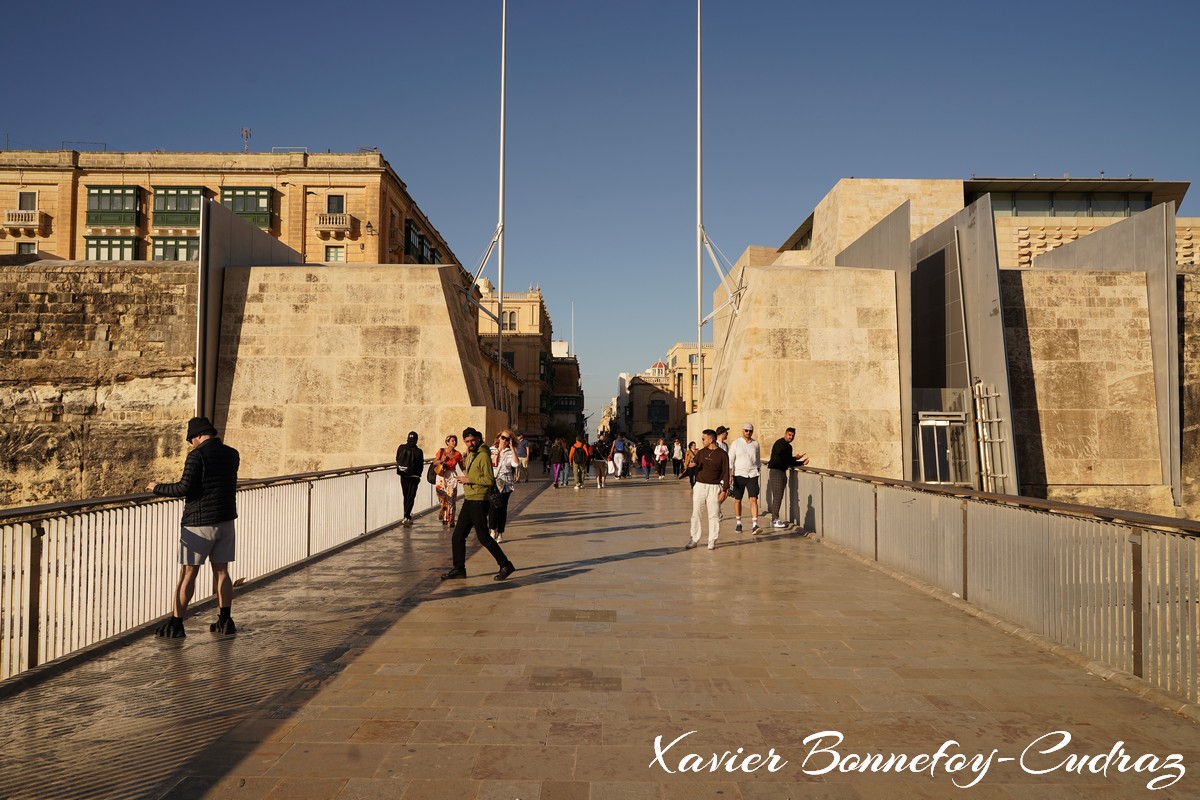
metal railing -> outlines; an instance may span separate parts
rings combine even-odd
[[[1191,703],[1200,702],[1200,522],[960,489],[945,489],[880,478],[805,468],[791,471],[784,501],[791,518],[822,538],[920,580],[1112,668],[1137,675],[1164,692]]]
[[[152,622],[167,613],[178,573],[179,524],[184,501],[143,494],[0,511],[0,680]],[[237,556],[230,575],[240,582],[250,582],[299,563],[352,540],[397,524],[402,515],[402,496],[394,465],[389,464],[241,482],[238,489]],[[437,506],[434,487],[421,479],[414,514]],[[196,604],[212,597],[211,582],[203,575],[197,582]]]

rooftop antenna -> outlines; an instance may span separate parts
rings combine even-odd
[[[250,128],[243,127],[241,130],[241,135],[243,139],[243,152],[248,154],[249,141],[252,135],[252,132]]]

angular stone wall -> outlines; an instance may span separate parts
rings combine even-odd
[[[743,273],[747,289],[737,317],[730,322],[728,335],[716,339],[717,358],[712,386],[701,411],[688,417],[688,438],[698,440],[702,429],[723,424],[737,431],[747,421],[755,423],[757,437],[768,447],[790,426],[797,428],[796,450],[808,453],[814,465],[857,473],[902,479],[900,397],[894,272],[885,270],[746,266]]]
[[[1170,487],[1163,484],[1159,450],[1154,371],[1145,274],[1138,273],[1038,270],[1001,272],[1004,323],[1014,410],[1014,425],[1023,494],[1085,504],[1174,515]]]
[[[53,261],[0,270],[0,508],[140,492],[148,479],[175,480],[187,446],[183,439],[186,420],[194,414],[197,281],[197,266],[190,262],[121,262],[87,263]]]
[[[261,477],[388,462],[410,429],[419,432],[426,455],[431,455],[447,436],[471,425],[491,435],[508,421],[492,408],[477,339],[475,311],[467,311],[462,290],[462,270],[457,266],[394,266],[229,268],[226,272],[215,423],[241,452],[243,477]]]
[[[1180,266],[1179,283],[1179,299],[1180,377],[1182,394],[1181,411],[1182,503],[1184,515],[1192,519],[1200,519],[1200,265]]]

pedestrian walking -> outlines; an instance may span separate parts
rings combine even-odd
[[[654,454],[655,466],[659,480],[665,479],[665,471],[667,463],[669,459],[669,449],[666,444],[664,439],[660,438],[657,443],[654,449]]]
[[[768,510],[772,517],[772,528],[787,528],[789,522],[780,518],[779,513],[783,492],[787,482],[787,471],[794,467],[807,465],[808,461],[806,454],[794,457],[792,444],[796,433],[794,427],[787,427],[783,436],[774,443],[768,463],[768,475],[767,496]]]
[[[729,450],[729,446],[727,442],[729,429],[725,426],[719,426],[716,430],[716,445],[726,452]]]
[[[552,474],[552,485],[555,490],[561,485],[565,487],[566,484],[567,450],[564,440],[560,437],[555,440],[550,450],[550,458]]]
[[[753,439],[754,425],[746,422],[742,429],[742,437],[736,440],[730,445],[729,452],[730,465],[732,476],[732,494],[734,498],[735,532],[742,532],[742,495],[748,496],[751,515],[751,532],[755,535],[762,533],[758,520],[758,499],[760,491],[759,480],[761,469],[761,452],[759,442]]]
[[[630,444],[624,437],[622,433],[619,432],[615,435],[610,452],[614,464],[615,478],[618,480],[623,477],[629,453]]]
[[[689,540],[684,549],[690,549],[699,545],[704,517],[708,519],[708,550],[714,550],[719,536],[720,519],[719,512],[720,504],[724,499],[731,481],[728,454],[716,445],[716,432],[706,428],[702,433],[702,445],[691,466],[691,477],[696,478],[692,490],[692,511]]]
[[[417,432],[413,431],[407,435],[406,442],[397,448],[396,457],[396,470],[400,478],[403,501],[403,507],[402,526],[411,527],[413,523],[412,514],[424,464],[424,456],[422,451],[417,445],[419,438]]]
[[[684,449],[678,437],[674,437],[671,447],[671,458],[674,477],[678,478],[681,472],[684,455]]]
[[[512,445],[512,432],[505,430],[498,434],[491,452],[491,456],[495,479],[495,493],[490,497],[489,512],[489,527],[492,538],[497,542],[502,542],[506,526],[509,501],[516,482],[516,472],[519,463]]]
[[[515,567],[505,554],[499,543],[488,534],[488,499],[489,489],[494,486],[495,480],[490,457],[481,446],[483,437],[481,432],[469,427],[463,430],[463,440],[468,452],[463,459],[464,471],[459,482],[464,486],[464,500],[462,512],[452,532],[452,568],[441,576],[442,580],[461,579],[468,577],[465,569],[466,537],[473,527],[480,543],[488,550],[500,567],[493,580],[501,581],[506,579],[515,571]]]
[[[531,444],[522,431],[516,432],[516,440],[514,444],[517,458],[519,463],[517,478],[518,482],[529,482],[529,474],[528,470],[530,457],[530,450]]]
[[[684,456],[681,473],[680,477],[688,476],[693,487],[695,483],[694,471],[690,469],[698,452],[694,441],[689,441]]]
[[[443,526],[453,526],[455,521],[455,507],[457,498],[458,476],[459,467],[463,461],[463,454],[457,450],[458,438],[452,434],[445,438],[445,446],[439,449],[433,461],[436,476],[435,487],[440,506],[439,517]]]
[[[569,459],[574,473],[576,490],[582,490],[590,455],[590,449],[584,441],[584,436],[581,434],[576,437],[576,442],[571,448],[569,455]]]
[[[608,466],[609,446],[604,436],[601,434],[591,448],[591,456],[593,467],[596,472],[597,489],[604,489],[608,473]]]
[[[210,632],[226,635],[236,634],[236,627],[231,616],[233,586],[228,567],[236,558],[236,489],[240,457],[237,450],[224,444],[208,417],[194,417],[187,423],[186,440],[191,448],[186,457],[180,481],[173,483],[149,482],[145,489],[159,496],[185,498],[181,521],[179,557],[180,571],[172,598],[172,617],[155,631],[156,636],[163,638],[185,638],[184,619],[195,589],[195,582],[201,566],[208,560],[211,565],[219,610],[217,621],[210,625]]]
[[[648,443],[641,443],[638,447],[638,452],[645,480],[649,482],[653,466],[653,450]]]

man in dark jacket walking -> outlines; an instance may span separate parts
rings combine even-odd
[[[399,446],[396,453],[397,472],[400,476],[403,499],[403,513],[402,526],[411,527],[413,523],[412,514],[424,464],[423,451],[417,446],[418,434],[414,431],[409,433],[405,444]]]
[[[227,565],[235,560],[236,483],[240,459],[238,451],[222,443],[215,428],[205,416],[189,420],[186,437],[192,449],[186,457],[182,478],[176,483],[151,482],[145,487],[156,495],[185,498],[180,537],[180,574],[174,594],[172,618],[156,630],[156,636],[167,638],[185,638],[183,619],[194,592],[196,577],[205,560],[210,560],[218,599],[219,612],[218,621],[210,626],[210,631],[230,636],[237,631],[231,615],[233,588]]]

